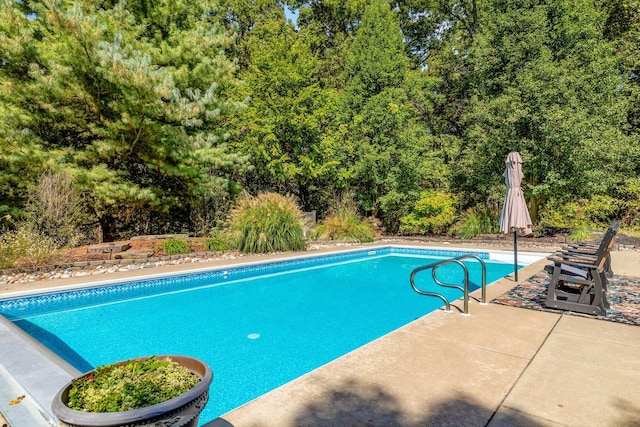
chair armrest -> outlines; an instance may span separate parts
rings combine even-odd
[[[577,261],[573,258],[557,257],[551,256],[546,258],[548,259],[559,265],[564,264],[589,268],[598,268],[598,265],[594,263],[589,263]]]
[[[580,247],[566,246],[561,249],[561,251],[573,252],[586,253],[593,253],[597,252],[598,247]]]
[[[570,243],[565,247],[572,248],[596,248],[600,246],[600,242],[577,242],[575,243]]]
[[[568,244],[567,246],[580,247],[595,247],[599,246],[600,242],[592,241],[585,241],[583,242],[577,242]]]
[[[594,262],[597,258],[598,257],[593,254],[585,253],[581,252],[565,251],[558,251],[556,254],[560,256],[572,257],[582,259],[590,260],[594,260]]]

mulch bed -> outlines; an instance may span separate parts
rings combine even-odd
[[[611,306],[606,316],[597,316],[569,311],[547,308],[545,304],[547,289],[550,279],[548,273],[542,272],[521,283],[510,291],[492,301],[492,303],[542,311],[567,314],[633,325],[640,326],[640,279],[630,278],[616,275],[609,279],[607,298]]]

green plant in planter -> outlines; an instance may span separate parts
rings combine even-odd
[[[133,360],[121,365],[108,365],[97,368],[92,375],[82,377],[74,381],[69,389],[67,406],[75,410],[89,412],[118,412],[141,408],[157,404],[181,395],[196,386],[200,379],[189,370],[168,358],[160,359],[154,356],[144,360]]]
[[[127,360],[100,367],[72,380],[60,389],[53,400],[51,407],[60,427],[96,427],[113,426],[128,427],[158,425],[169,425],[177,427],[197,427],[200,414],[208,402],[209,390],[214,374],[206,363],[193,357],[177,355],[162,355]],[[110,412],[89,412],[91,411],[112,411]],[[89,406],[84,406],[86,400]]]

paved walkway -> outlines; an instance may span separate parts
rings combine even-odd
[[[495,304],[483,305],[472,303],[469,317],[438,311],[424,317],[253,401],[209,423],[205,427],[302,426],[610,426],[640,426],[640,328],[587,318],[509,307]],[[613,267],[616,274],[640,277],[640,252],[626,251],[612,253]],[[0,365],[5,365],[3,353],[22,352],[23,346],[18,339],[8,346],[0,323]],[[515,285],[514,279],[506,278],[488,287],[488,300],[498,297]],[[542,269],[544,260],[520,270],[520,280],[524,280]],[[44,403],[28,396],[22,406],[43,413]],[[28,414],[12,422],[12,427],[39,425],[44,413],[34,418],[39,424],[27,424]],[[31,363],[26,356],[21,358],[25,369]]]

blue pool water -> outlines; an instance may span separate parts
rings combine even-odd
[[[462,253],[416,249],[384,248],[373,251],[360,251],[129,283],[39,296],[0,300],[0,313],[83,372],[114,361],[151,354],[182,354],[204,359],[215,373],[209,402],[200,419],[203,424],[271,390],[426,314],[442,306],[438,298],[420,296],[411,289],[408,277],[414,268],[439,260],[457,256]],[[512,273],[514,265],[486,260],[487,264],[487,283]],[[461,283],[461,266],[449,265],[437,270],[440,280]],[[470,292],[480,287],[480,264],[476,261],[465,261],[470,273]],[[418,285],[427,289],[433,285],[428,271],[418,276]],[[451,301],[461,297],[460,290],[440,288]]]

